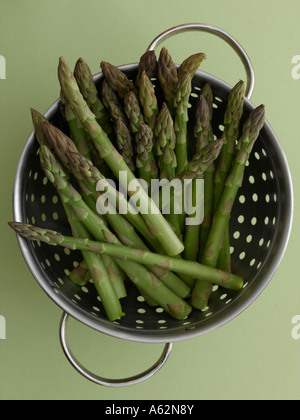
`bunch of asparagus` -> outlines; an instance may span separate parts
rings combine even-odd
[[[246,163],[264,122],[264,106],[257,107],[248,117],[245,123],[241,125],[246,83],[239,81],[228,96],[224,118],[224,131],[218,140],[213,129],[213,92],[208,82],[202,87],[195,106],[191,108],[190,101],[194,76],[206,54],[201,53],[190,56],[179,66],[175,65],[167,49],[163,47],[158,58],[153,51],[146,52],[139,61],[137,74],[133,80],[109,62],[101,62],[103,77],[100,87],[95,84],[92,73],[87,63],[81,58],[77,61],[73,73],[62,57],[59,61],[58,74],[61,91],[60,111],[69,129],[65,133],[55,126],[36,110],[31,109],[36,138],[40,145],[39,154],[42,169],[57,191],[70,225],[71,236],[67,237],[58,232],[27,224],[11,222],[10,226],[19,234],[30,240],[43,241],[47,244],[82,251],[82,262],[70,275],[70,280],[80,287],[92,280],[99,295],[108,319],[113,321],[123,317],[122,299],[126,298],[126,282],[132,281],[149,305],[160,306],[175,319],[186,319],[193,309],[204,310],[209,303],[213,285],[237,291],[243,287],[243,278],[231,272],[229,222],[235,199],[242,184]],[[170,214],[163,215],[160,200],[154,201],[151,196],[151,181],[162,180],[191,180],[194,195],[198,179],[204,179],[204,223],[190,226],[185,226],[186,214],[176,214],[173,194],[170,198]],[[146,211],[137,212],[128,196],[132,198],[138,192],[139,208]],[[120,189],[116,188],[108,179],[119,183]],[[133,193],[130,183],[135,183],[137,190]]]

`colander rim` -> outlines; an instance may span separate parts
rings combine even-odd
[[[283,233],[278,244],[276,242],[276,253],[268,267],[264,279],[257,284],[250,296],[244,297],[243,302],[239,299],[228,306],[221,314],[217,314],[209,319],[199,328],[195,327],[191,329],[187,326],[184,333],[166,329],[153,332],[140,329],[119,328],[113,323],[102,319],[98,322],[88,316],[78,305],[74,306],[69,302],[61,298],[56,291],[45,279],[45,274],[40,266],[34,262],[27,240],[19,236],[17,237],[20,249],[27,265],[36,281],[52,301],[62,310],[81,323],[95,330],[116,338],[137,342],[159,343],[176,342],[194,338],[212,331],[226,324],[235,318],[251,305],[259,296],[270,282],[281,262],[287,247],[292,228],[294,203],[292,179],[287,159],[276,135],[266,119],[264,128],[267,132],[268,137],[272,139],[274,149],[280,159],[281,167],[284,173],[286,201],[287,210],[283,221]],[[20,222],[26,222],[23,217],[22,202],[22,177],[23,169],[35,140],[34,129],[29,136],[22,152],[16,171],[13,194],[13,212],[14,220]],[[208,73],[198,70],[196,76],[202,76],[211,83],[220,84],[229,92],[232,86],[220,79]],[[58,109],[59,98],[47,110],[44,115],[49,120]],[[130,72],[137,70],[138,62],[119,66],[121,70]],[[245,105],[253,109],[255,105],[249,100],[245,98]],[[96,83],[102,76],[102,71],[93,76]]]

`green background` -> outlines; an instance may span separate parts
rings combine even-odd
[[[300,342],[292,338],[292,318],[300,313],[299,248],[299,167],[300,137],[299,133],[300,81],[292,78],[292,57],[300,54],[300,0],[238,0],[125,0],[0,0],[0,52],[7,60],[7,80],[0,80],[1,160],[0,168],[1,208],[0,315],[5,316],[7,325],[7,340],[0,340],[0,400],[75,399],[117,400],[164,399],[228,400],[249,399],[300,399]],[[12,195],[15,171],[24,145],[32,129],[30,106],[43,113],[59,96],[57,73],[58,56],[63,56],[72,67],[80,56],[86,60],[94,73],[98,72],[101,59],[117,65],[136,62],[156,35],[175,25],[193,22],[210,23],[227,31],[241,43],[250,57],[256,73],[256,83],[252,101],[255,105],[265,104],[268,121],[276,133],[288,159],[294,183],[295,203],[295,218],[290,242],[283,260],[274,278],[261,296],[243,313],[227,325],[201,337],[175,344],[169,360],[161,371],[145,382],[134,386],[120,389],[103,388],[89,382],[78,374],[69,364],[60,348],[58,333],[61,311],[44,293],[32,277],[22,257],[14,234],[6,224],[12,217]],[[143,371],[156,360],[163,346],[158,344],[143,344],[117,340],[91,330],[71,320],[68,332],[72,348],[81,361],[94,372],[113,377],[123,377]],[[192,53],[203,51],[209,56],[201,68],[232,84],[245,76],[243,67],[228,45],[219,39],[207,34],[193,32],[180,35],[165,42],[175,61],[179,62]]]

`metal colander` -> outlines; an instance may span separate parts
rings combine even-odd
[[[215,286],[207,311],[194,311],[187,319],[180,321],[173,319],[159,307],[155,308],[148,306],[129,280],[127,284],[128,297],[122,301],[123,310],[126,314],[120,321],[111,323],[107,320],[101,303],[93,285],[89,283],[83,287],[77,287],[66,277],[82,259],[80,252],[72,251],[43,244],[30,242],[20,237],[18,240],[25,259],[36,280],[51,299],[64,311],[60,332],[61,343],[67,357],[74,367],[87,378],[101,385],[120,386],[136,383],[149,377],[165,363],[171,350],[172,343],[201,335],[223,325],[239,314],[254,301],[266,286],[274,274],[284,253],[291,229],[293,202],[291,177],[285,156],[277,139],[267,121],[255,145],[245,172],[244,182],[234,206],[230,227],[231,237],[232,271],[245,279],[244,288],[239,292],[232,292]],[[68,347],[65,335],[66,322],[69,315],[91,328],[114,337],[140,342],[167,343],[160,359],[154,366],[136,377],[118,380],[111,380],[102,378],[87,371],[74,357]],[[37,152],[39,146],[32,131],[23,152],[17,171],[14,193],[14,216],[16,221],[34,224],[70,234],[69,225],[56,191],[44,175]],[[198,70],[194,78],[191,104],[194,105],[203,85],[207,82],[211,84],[215,99],[213,123],[214,132],[217,137],[221,136],[223,119],[228,95],[232,87],[211,75]],[[254,84],[253,72],[249,59],[239,44],[229,35],[220,29],[202,24],[189,24],[170,29],[158,37],[148,49],[153,49],[166,38],[176,33],[187,30],[196,30],[207,31],[221,37],[233,47],[242,59],[247,73],[248,83],[248,99],[252,92]],[[59,112],[59,100],[45,114],[47,119],[62,130],[68,132]],[[121,70],[131,78],[135,78],[138,63],[120,66]],[[247,98],[244,107],[243,122],[255,107]],[[103,77],[101,72],[93,77],[99,89]]]

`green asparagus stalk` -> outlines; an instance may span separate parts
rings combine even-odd
[[[82,190],[87,194],[92,194],[95,201],[98,199],[99,195],[97,192],[97,184],[102,182],[105,183],[106,192],[110,199],[111,203],[116,203],[119,212],[126,215],[128,219],[145,238],[149,241],[155,241],[141,215],[136,213],[137,210],[127,201],[123,194],[118,192],[110,183],[106,182],[105,178],[98,168],[95,167],[90,160],[80,153],[78,151],[75,144],[62,132],[46,120],[40,125],[46,142],[52,145],[57,156],[59,156],[61,161],[70,171],[76,178]]]
[[[224,138],[225,140],[220,154],[220,158],[215,177],[215,210],[218,205],[220,199],[223,192],[225,183],[232,165],[236,148],[236,143],[238,140],[240,127],[240,123],[244,107],[245,91],[246,83],[240,80],[232,89],[228,97],[228,101],[224,118]]]
[[[98,168],[93,165],[91,161],[79,153],[74,142],[56,127],[49,123],[46,119],[39,127],[47,143],[52,145],[57,156],[61,158],[60,161],[76,178],[82,190],[87,195],[92,194],[95,202],[99,197],[97,190],[97,185],[103,184],[103,190],[107,189],[106,193],[110,200],[118,209],[121,214],[124,214],[142,236],[153,245],[155,250],[159,244],[152,235],[142,217],[132,205],[127,200],[122,193],[119,193],[105,178]]]
[[[146,181],[149,187],[151,186],[151,179],[158,179],[158,168],[155,159],[153,151],[153,132],[150,126],[144,123],[141,123],[135,135],[136,147],[137,154],[136,165],[139,171],[140,178]]]
[[[130,91],[129,93],[125,95],[124,100],[124,110],[129,122],[130,128],[132,133],[134,133],[138,132],[140,125],[140,124],[144,123],[144,119],[137,96],[132,92]]]
[[[148,250],[140,238],[135,233],[131,225],[122,218],[118,213],[114,214],[107,214],[108,221],[119,234],[120,240],[111,232],[101,218],[95,215],[90,208],[86,206],[80,195],[74,188],[65,178],[63,169],[59,165],[55,158],[46,146],[42,146],[42,164],[46,175],[55,186],[65,206],[68,206],[66,212],[70,209],[79,222],[81,222],[96,239],[110,241],[121,245],[123,243],[130,246],[137,246],[141,249]],[[148,270],[154,273],[158,281],[165,282],[173,289],[180,294],[182,294],[186,297],[190,290],[181,280],[174,275],[151,265]],[[130,276],[132,268],[129,264],[130,269],[128,274],[128,264],[121,264],[121,268]],[[156,299],[150,295],[150,298]],[[160,280],[157,276],[161,276]]]
[[[209,116],[210,121],[212,121],[213,113],[213,105],[214,97],[211,85],[209,82],[206,82],[202,88],[201,90],[201,94],[204,98],[206,101],[208,105],[210,115]]]
[[[199,224],[190,225],[186,226],[184,242],[185,246],[184,257],[189,260],[195,261],[198,260],[199,250],[201,246],[201,241],[204,237],[200,234],[203,228],[203,224],[207,225],[209,213],[212,209],[211,208],[212,203],[210,200],[211,197],[209,188],[212,188],[213,184],[209,183],[210,180],[206,177],[215,161],[218,158],[224,139],[219,139],[206,145],[195,154],[187,166],[185,172],[198,173],[192,180],[192,191],[194,199],[197,191],[197,184],[196,186],[197,179],[204,179],[204,219],[201,225]],[[208,203],[205,203],[207,199]]]
[[[135,81],[135,85],[138,87],[139,85],[142,73],[145,72],[150,80],[157,77],[158,64],[155,52],[152,50],[148,51],[146,51],[140,58],[138,67],[138,71],[137,76]]]
[[[66,152],[67,157],[68,157],[73,174],[78,181],[79,185],[83,185],[83,189],[87,188],[93,195],[94,200],[97,201],[104,191],[109,203],[115,207],[120,214],[124,215],[129,222],[134,226],[139,234],[155,249],[159,249],[160,245],[151,234],[148,228],[140,214],[137,211],[126,199],[123,194],[116,190],[112,184],[106,181],[98,169],[88,160],[78,153],[72,153]]]
[[[80,287],[82,287],[86,285],[91,279],[91,274],[85,261],[83,260],[78,266],[74,268],[68,276],[68,277],[72,282],[74,284]]]
[[[265,107],[261,105],[251,112],[243,127],[243,132],[239,140],[237,147],[237,151],[229,174],[225,183],[225,187],[213,219],[212,225],[201,262],[206,265],[212,267],[216,267],[220,250],[223,240],[225,231],[228,226],[233,206],[238,192],[241,186],[242,186],[246,163],[252,151],[254,145],[264,124],[265,118]],[[198,309],[202,309],[207,306],[207,302],[211,294],[211,286],[208,282],[196,283],[193,293],[192,305]]]
[[[79,91],[76,81],[70,69],[62,58],[60,58],[58,72],[61,88],[68,101],[72,104],[72,108],[81,121],[87,131],[94,142],[100,154],[124,188],[132,196],[138,196],[141,204],[145,209],[142,215],[153,235],[157,238],[168,255],[179,255],[183,250],[183,245],[167,222],[159,211],[155,203],[154,203],[140,184],[138,192],[132,190],[128,187],[131,182],[139,184],[130,169],[97,122],[93,113],[91,112]],[[127,176],[120,176],[120,172]]]
[[[105,175],[109,176],[110,172],[108,168],[103,160],[100,156],[92,141],[88,137],[88,135],[81,122],[74,112],[62,93],[61,91],[61,106],[64,107],[64,117],[67,122],[69,126],[70,132],[70,140],[73,140],[74,143],[79,152],[89,159],[93,160],[94,164],[98,166]],[[40,125],[43,123],[40,121]],[[65,133],[62,134],[65,135]]]
[[[132,225],[122,215],[115,211],[116,210],[113,206],[106,203],[105,219],[118,237],[121,243],[124,245],[143,250],[149,250],[148,248],[140,237],[135,231]],[[180,279],[172,273],[150,266],[149,268],[162,282],[179,296],[185,298],[190,292],[190,288]],[[63,183],[63,179],[59,179],[59,175],[56,173],[56,185],[58,190]],[[71,186],[63,185],[63,192],[68,188],[70,191]],[[92,192],[93,188],[92,182],[89,187]],[[77,179],[82,179],[77,174]]]
[[[226,179],[229,173],[232,163],[239,134],[240,121],[242,116],[244,105],[246,83],[241,81],[234,86],[229,95],[224,118],[224,131],[225,141],[221,151],[219,164],[216,171],[214,192],[215,208],[216,209],[223,191]],[[229,225],[225,231],[222,248],[221,247],[218,259],[218,267],[223,268],[229,271],[231,270],[230,241],[230,236]]]
[[[175,122],[174,126],[176,137],[176,145],[177,167],[176,171],[178,175],[184,170],[188,161],[187,140],[187,125],[189,118],[188,116],[189,100],[191,93],[191,77],[189,73],[187,73],[179,80],[175,94],[174,98],[175,118]]]
[[[133,173],[136,168],[134,160],[135,154],[132,137],[131,133],[127,126],[119,116],[115,123],[116,142],[117,142],[118,149],[122,156],[125,162],[131,170]]]
[[[177,160],[175,152],[176,138],[173,121],[167,104],[164,102],[158,115],[155,130],[156,154],[157,156],[161,179],[171,179],[175,178],[177,164]],[[166,217],[179,239],[182,240],[180,221],[180,215],[177,214],[175,207],[175,195],[172,188],[170,199],[170,210]]]
[[[209,144],[205,147],[199,153],[195,153],[191,160],[187,165],[184,171],[177,177],[183,181],[188,179],[192,180],[192,187],[193,197],[195,197],[196,192],[197,188],[196,181],[198,179],[203,179],[206,172],[211,165],[218,157],[223,143],[223,139],[219,139]],[[196,236],[199,232],[196,224],[194,227],[195,228],[186,226],[185,227],[181,227],[181,231],[185,231],[185,257],[194,260],[194,254],[195,250],[192,249],[193,245],[192,244],[193,240],[188,237],[191,236]],[[185,212],[180,219],[180,226],[185,225],[185,221],[186,217]],[[196,240],[195,244],[195,248],[198,249],[199,247],[199,240]],[[194,230],[197,232],[190,232],[186,233],[186,230]],[[186,245],[189,248],[186,251]]]
[[[107,269],[113,262],[112,258],[108,256],[110,258],[96,258],[89,253],[83,250],[82,253],[84,259],[90,272],[94,284],[103,304],[108,319],[112,321],[120,318],[123,314],[119,299],[116,290],[113,285]],[[73,235],[78,238],[83,236],[89,239],[92,239],[89,233],[73,213],[72,208],[69,203],[73,192],[63,188],[64,185],[69,185],[65,173],[47,146],[40,146],[40,159],[42,167],[47,177],[56,187],[67,215]],[[124,287],[124,293],[122,297],[126,297],[126,291]],[[67,197],[64,193],[66,190],[70,197]],[[123,277],[117,280],[123,281]]]
[[[194,224],[186,224],[184,231],[184,246],[185,244],[184,257],[185,259],[191,261],[197,261],[198,254],[199,250],[199,240],[201,223],[202,219],[198,217],[198,220],[196,220],[198,210],[197,208],[197,212],[193,213],[190,217],[194,219]],[[197,187],[197,180],[200,178],[194,178],[192,181],[192,186],[191,197],[190,199],[195,207],[199,202],[196,201],[198,192]]]
[[[40,142],[41,145],[46,145],[49,149],[53,149],[56,155],[65,168],[70,172],[70,168],[68,159],[64,152],[59,145],[64,142],[66,148],[71,152],[78,153],[79,151],[74,141],[67,136],[64,132],[54,126],[45,118],[40,115],[37,110],[32,110],[32,114],[34,115],[34,126],[38,133],[38,138],[42,139]]]
[[[75,115],[70,106],[63,96],[61,93],[61,102],[64,109],[64,114],[70,130],[70,137],[74,142],[79,152],[91,160],[91,142],[89,142],[87,138],[87,134],[84,129],[80,121],[76,115]]]
[[[90,231],[84,230],[86,228],[81,224],[79,219],[76,215],[79,209],[74,210],[74,206],[71,205],[76,198],[79,203],[83,204],[80,195],[67,181],[64,171],[53,155],[46,146],[41,146],[40,155],[42,168],[49,180],[53,183],[60,195],[61,200],[68,217],[71,226],[73,230],[73,235],[78,237],[78,233],[75,232],[81,232],[82,236],[91,239],[90,235]],[[127,294],[124,282],[125,278],[122,271],[119,266],[109,255],[104,255],[102,261],[117,296],[120,299],[127,296]],[[89,270],[90,268],[90,257],[83,252],[83,256],[88,265]],[[153,304],[153,300],[151,300],[145,296],[147,298],[147,302]],[[98,280],[96,276],[96,288]],[[72,280],[76,279],[73,274]],[[99,236],[103,239],[103,236]]]
[[[150,126],[152,130],[154,130],[157,116],[159,111],[158,106],[158,102],[155,91],[155,88],[152,82],[148,76],[145,70],[144,70],[141,75],[139,83],[139,98],[142,109],[145,122]]]
[[[210,82],[206,82],[202,88],[200,96],[204,99],[207,106],[208,115],[207,118],[209,122],[207,129],[208,130],[208,134],[207,143],[209,143],[213,141],[214,136],[212,124],[213,116],[214,95],[212,89]]]
[[[144,250],[150,250],[136,233],[132,226],[122,215],[114,211],[116,210],[114,206],[106,202],[105,216],[104,216],[109,224],[113,229],[121,242],[125,245]],[[93,195],[95,200],[102,194],[96,191],[96,187],[99,177],[99,172],[97,175],[97,170],[89,161],[79,154],[67,153],[73,173],[79,183],[84,185]],[[150,266],[149,269],[157,275],[157,277],[180,297],[186,297],[191,289],[172,273],[154,269]],[[148,242],[152,245],[154,249],[159,247],[155,240],[152,238],[148,238]]]
[[[171,113],[173,116],[174,104],[174,97],[178,81],[177,68],[171,56],[166,48],[162,48],[159,55],[158,64],[158,79],[162,88],[163,92],[164,98],[168,105]]]
[[[202,94],[200,94],[197,101],[195,112],[194,139],[195,137],[195,153],[201,153],[202,149],[210,142],[209,136],[210,122],[210,111],[209,106],[206,100]]]
[[[197,53],[190,56],[183,61],[179,67],[178,72],[178,77],[179,79],[188,73],[193,78],[200,65],[206,57],[207,56],[203,53]]]
[[[187,179],[192,179],[196,177],[200,178],[204,174],[207,169],[218,157],[224,141],[224,138],[222,138],[210,143],[205,147],[204,147],[200,153],[195,153],[192,159],[188,163],[185,168],[183,172],[176,177],[182,180]]]
[[[202,156],[202,151],[208,144],[208,130],[209,112],[207,103],[202,95],[199,95],[196,107],[195,118],[194,132],[194,136],[196,140],[195,149],[195,156]],[[184,256],[186,260],[196,261],[198,257],[200,246],[200,235],[201,227],[200,222],[199,224],[191,225],[186,226],[185,230],[184,243],[185,247]],[[192,189],[193,197],[196,193],[196,180],[200,178],[200,177],[197,177],[192,180]],[[206,183],[204,183],[204,189],[206,192],[207,188]],[[201,179],[205,177],[206,170],[203,175],[201,175]],[[206,205],[206,201],[204,197],[204,206]]]
[[[133,82],[117,67],[108,62],[102,61],[100,65],[103,72],[105,78],[107,82],[111,87],[119,96],[123,100],[128,92],[134,92],[136,95],[137,90]]]
[[[37,111],[32,109],[32,113],[34,124],[35,129],[38,134],[37,138],[41,147],[39,153],[45,145],[45,150],[53,150],[56,155],[59,159],[62,165],[66,168],[67,172],[60,171],[63,175],[65,180],[69,180],[70,174],[72,171],[69,165],[69,160],[66,154],[66,150],[73,153],[79,153],[76,145],[72,139],[71,139],[60,130],[52,125],[52,124]],[[91,203],[91,194],[89,190],[82,185],[83,194],[86,201]]]
[[[49,147],[50,147],[46,136],[42,127],[42,123],[46,122],[47,123],[49,122],[45,117],[36,110],[32,108],[31,109],[31,114],[33,126],[35,131],[35,135],[37,140],[40,145],[45,145]]]
[[[42,145],[40,148],[40,159],[42,168],[50,182],[54,185],[60,196],[63,205],[69,219],[72,215],[73,208],[70,203],[72,203],[74,198],[81,197],[71,185],[65,172],[55,157],[47,147]],[[106,256],[103,260],[106,270],[110,275],[119,298],[126,297],[126,290],[124,284],[124,280],[125,278],[118,266],[112,259]],[[71,227],[76,226],[76,230],[80,232],[80,227],[77,222],[72,224],[70,220]]]
[[[114,321],[124,316],[120,302],[110,276],[108,272],[104,261],[100,254],[98,255],[92,253],[88,251],[82,250],[81,252],[90,272],[95,287],[103,305],[107,317],[110,321]],[[91,239],[90,234],[72,212],[67,203],[64,207],[67,213],[68,218],[74,237],[78,238],[83,237]]]
[[[156,144],[156,153],[158,157],[158,163],[160,170],[160,178],[172,179],[175,178],[177,163],[176,155],[175,150],[176,142],[176,138],[173,121],[169,110],[165,101],[161,108],[157,118],[154,132],[155,136]]]
[[[94,114],[99,124],[108,135],[112,134],[113,130],[111,125],[105,108],[100,98],[98,93],[97,88],[94,82],[93,75],[90,68],[86,62],[81,58],[79,58],[76,63],[74,70],[74,75],[80,90],[83,96],[91,110]]]
[[[149,251],[149,248],[135,231],[132,225],[122,215],[114,211],[117,210],[113,206],[106,202],[106,209],[101,209],[101,213],[105,213],[104,217],[119,239],[122,244],[130,247]],[[190,292],[190,288],[179,278],[172,273],[149,266],[148,268],[171,290],[175,292],[179,297],[185,298]],[[78,180],[82,182],[81,173],[78,174],[78,167],[76,161],[76,157],[72,154],[69,155],[71,167],[75,167],[73,173]],[[91,174],[90,178],[91,182],[85,184],[91,191],[95,191],[93,180],[93,175]]]
[[[128,276],[135,285],[153,299],[168,313],[176,319],[185,319],[190,313],[192,309],[189,304],[180,298],[166,287],[155,275],[146,269],[144,265],[140,264],[140,260],[136,258],[137,261],[126,260],[119,255],[116,259],[123,268],[128,271]],[[93,252],[98,253],[93,249],[93,244],[99,244],[99,242],[91,241],[86,238],[78,238],[65,236],[55,231],[43,229],[27,224],[17,223],[13,222],[9,224],[16,232],[29,240],[35,240],[46,243],[53,246],[62,246],[71,250],[76,250]],[[121,249],[128,249],[119,244],[115,244],[121,246]]]
[[[165,269],[183,273],[195,277],[200,281],[204,280],[230,290],[240,291],[243,286],[243,279],[239,276],[229,273],[223,272],[219,270],[194,262],[183,260],[182,261],[177,258],[139,250],[119,245],[102,242],[92,241],[86,238],[76,238],[63,235],[55,231],[36,227],[29,224],[10,222],[9,225],[19,234],[29,240],[38,240],[53,246],[61,246],[66,247],[72,250],[84,250],[99,254],[105,254],[116,257],[121,261],[138,262],[154,265]]]
[[[103,103],[109,114],[109,115],[114,123],[117,119],[121,119],[124,124],[127,124],[127,118],[124,112],[123,107],[116,93],[107,82],[104,78],[102,84],[101,91],[101,95]]]
[[[209,89],[210,85],[207,85],[207,92],[206,97],[209,97],[207,102],[203,94],[199,95],[196,111],[196,117],[195,134],[198,133],[197,144],[196,148],[199,150],[206,145],[214,142],[214,139],[212,125],[212,117],[213,109],[212,105],[213,99],[211,90]],[[200,262],[211,226],[214,209],[214,191],[215,169],[215,161],[213,161],[206,170],[203,177],[204,179],[204,219],[201,226],[199,234],[200,234],[199,243],[199,253],[197,259],[200,255]],[[223,143],[224,145],[224,138]]]

